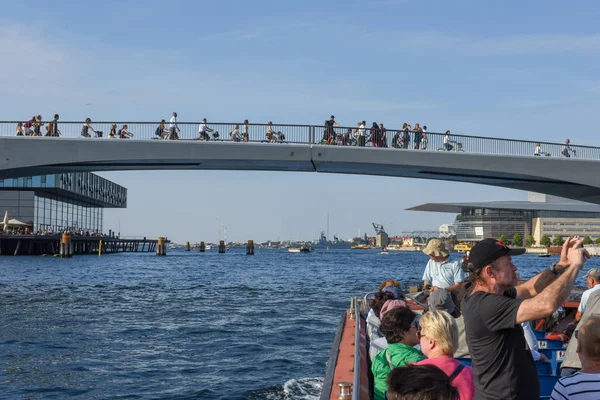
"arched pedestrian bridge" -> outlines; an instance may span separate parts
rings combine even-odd
[[[428,149],[415,149],[414,135],[408,147],[394,148],[390,144],[397,131],[388,130],[385,142],[388,148],[374,147],[367,139],[365,147],[353,146],[343,138],[347,128],[336,128],[333,142],[339,145],[319,144],[323,135],[323,127],[288,125],[272,126],[274,130],[284,132],[286,139],[282,142],[271,143],[265,139],[266,125],[251,125],[249,131],[249,143],[229,140],[196,140],[198,124],[180,124],[179,140],[152,140],[157,123],[129,123],[129,130],[135,135],[133,140],[107,139],[105,129],[103,137],[87,139],[80,137],[78,131],[83,123],[60,123],[61,137],[17,137],[6,128],[14,129],[16,123],[0,123],[0,179],[7,178],[76,171],[157,170],[171,169],[176,170],[256,170],[320,172],[403,177],[475,183],[543,193],[600,204],[600,147],[572,146],[569,158],[562,156],[562,144],[541,143],[541,149],[550,155],[534,156],[536,142],[454,135],[450,136],[455,145],[451,151],[445,151],[443,134],[428,133]],[[208,124],[211,128],[228,133],[235,124]],[[94,130],[105,128],[104,123],[93,123]],[[456,143],[461,143],[461,151],[456,151]],[[219,135],[229,139],[229,133]]]

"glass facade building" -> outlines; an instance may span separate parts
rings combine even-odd
[[[32,227],[34,231],[48,231],[57,232],[67,230],[80,230],[92,232],[103,232],[103,208],[125,208],[127,204],[127,189],[95,174],[85,172],[69,173],[6,179],[0,179],[0,219],[6,212],[9,219],[15,219]]]

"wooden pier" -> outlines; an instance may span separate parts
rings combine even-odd
[[[73,255],[98,254],[101,241],[101,254],[106,254],[124,252],[155,252],[158,241],[144,238],[122,238],[78,236],[71,236],[72,252]],[[0,235],[0,255],[59,255],[60,251],[61,235]]]

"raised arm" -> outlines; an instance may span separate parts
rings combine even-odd
[[[568,249],[568,260],[569,264],[565,271],[553,282],[534,297],[524,300],[520,305],[517,314],[517,323],[543,318],[553,313],[558,307],[564,303],[572,289],[578,274],[589,255],[586,250],[581,247],[572,247]],[[538,280],[545,274],[539,274]]]
[[[517,298],[526,299],[534,297],[540,293],[550,284],[556,279],[558,275],[564,272],[569,266],[569,262],[568,255],[569,249],[574,248],[582,247],[583,240],[576,237],[572,238],[568,237],[562,247],[560,259],[555,265],[555,273],[548,269],[538,274],[524,283],[516,287],[517,293]]]

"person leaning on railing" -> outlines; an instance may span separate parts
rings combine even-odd
[[[411,127],[408,123],[404,123],[402,129],[402,145],[404,149],[408,149],[410,144],[410,133]]]
[[[419,124],[420,123],[415,123],[415,125],[413,131],[414,145],[414,149],[420,149],[420,145],[421,145],[423,131]]]

